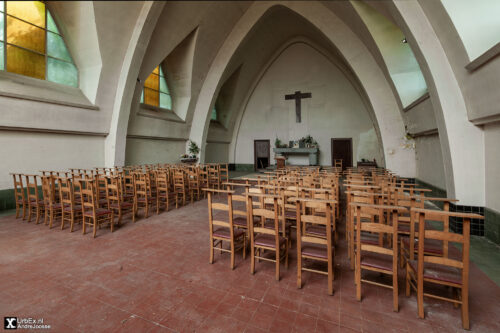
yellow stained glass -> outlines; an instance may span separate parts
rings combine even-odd
[[[157,66],[153,71],[153,73],[158,74],[159,74],[159,66]]]
[[[40,79],[45,79],[45,57],[36,53],[24,50],[20,48],[11,45],[7,45],[7,71],[15,73]]]
[[[7,41],[8,43],[16,45],[32,50],[42,53],[45,53],[45,44],[46,32],[42,29],[26,23],[17,19],[7,16]]]
[[[144,103],[150,105],[155,106],[159,106],[159,92],[157,91],[146,88],[144,88]]]
[[[155,90],[159,90],[159,76],[155,74],[150,74],[146,80],[145,83],[145,87],[147,87]]]
[[[7,14],[14,16],[43,28],[45,28],[45,4],[39,1],[6,1],[7,8]]]

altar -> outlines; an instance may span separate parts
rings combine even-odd
[[[273,148],[274,153],[277,155],[285,156],[286,157],[290,155],[308,155],[309,159],[309,165],[311,166],[318,165],[318,160],[319,148]]]

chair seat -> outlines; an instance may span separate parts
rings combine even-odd
[[[423,273],[424,279],[430,279],[439,281],[452,283],[461,285],[462,283],[461,270],[457,268],[438,264],[428,263],[424,263],[424,271]],[[418,260],[410,260],[409,263],[410,267],[416,272],[418,271]]]
[[[402,224],[398,224],[398,232],[410,233],[410,226],[409,224],[405,224],[401,223]]]
[[[140,197],[136,200],[139,202],[146,202],[146,198],[144,197]],[[152,202],[156,200],[156,198],[154,197],[148,197],[148,202]]]
[[[433,254],[437,256],[441,256],[443,255],[442,242],[438,240],[428,239],[427,239],[424,244],[424,253]],[[402,237],[402,242],[405,248],[409,249],[410,247],[410,242],[409,237],[404,237],[403,239]],[[416,253],[418,250],[418,240],[415,240],[414,247]]]
[[[98,203],[99,205],[103,205],[107,204],[108,200],[107,202],[107,199],[100,199]]]
[[[112,212],[112,211],[107,209],[101,208],[97,208],[96,211],[96,216],[101,216],[109,214],[113,213]],[[92,210],[88,209],[89,210],[85,210],[84,215],[87,216],[92,216]]]
[[[61,209],[62,207],[61,203],[55,203],[51,204],[46,204],[47,209],[48,208],[57,209]]]
[[[264,227],[270,229],[274,229],[274,221],[268,220],[264,223]],[[285,224],[285,229],[287,229],[287,230],[291,227],[292,223],[288,221],[286,221]],[[278,229],[281,233],[282,229],[282,223],[283,222],[279,221],[278,225]]]
[[[254,241],[255,245],[263,246],[271,248],[275,248],[275,236],[266,234],[260,234],[256,236],[255,235]],[[287,240],[283,237],[279,236],[279,244],[281,245],[285,243],[286,241]]]
[[[230,230],[227,228],[220,228],[213,231],[213,236],[221,238],[230,239]],[[233,232],[234,237],[235,239],[239,238],[244,235],[245,232],[243,230],[235,229]]]
[[[311,257],[322,259],[328,259],[328,254],[326,246],[314,245],[304,245],[306,246],[302,246],[302,255],[305,255]],[[333,248],[331,249],[332,253],[332,258],[333,256]]]
[[[247,219],[244,217],[235,217],[237,218],[233,218],[233,225],[240,227],[247,227]]]
[[[324,226],[313,225],[310,225],[306,226],[306,232],[304,233],[311,235],[322,237],[326,237],[326,227]]]
[[[76,205],[72,208],[71,206],[65,206],[63,210],[66,212],[71,212],[72,210],[75,211],[79,211],[83,208],[82,207],[81,205]]]
[[[134,205],[130,202],[121,202],[121,204],[119,204],[116,202],[110,204],[110,208],[129,208],[133,206]]]
[[[393,257],[389,255],[382,254],[376,253],[365,252],[361,254],[361,265],[364,266],[384,270],[389,272],[393,272]]]
[[[288,219],[296,219],[296,211],[293,211],[285,210],[285,217]]]

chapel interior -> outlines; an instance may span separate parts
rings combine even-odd
[[[56,332],[500,332],[500,46],[500,0],[340,0],[318,1],[186,1],[0,1],[0,309],[5,331],[17,329]]]

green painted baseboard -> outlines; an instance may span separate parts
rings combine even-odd
[[[236,171],[254,171],[254,164],[234,164],[235,170]]]
[[[445,190],[428,183],[417,178],[416,177],[415,181],[419,186],[420,187],[430,189],[433,191],[425,194],[426,196],[431,197],[439,197],[446,198],[447,196],[447,191]],[[438,207],[442,209],[443,208],[443,204],[439,202],[434,202]]]
[[[15,203],[14,190],[12,189],[3,189],[5,190],[0,190],[0,211],[3,210],[15,209]]]
[[[485,216],[484,227],[485,237],[495,243],[500,245],[500,212],[487,208],[485,208],[484,212]]]

